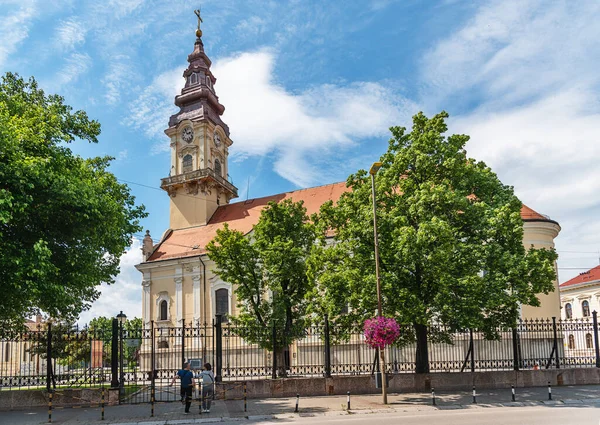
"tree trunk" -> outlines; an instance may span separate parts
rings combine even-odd
[[[287,370],[286,366],[287,362],[286,361],[285,354],[288,349],[288,347],[278,347],[277,354],[276,352],[277,360],[277,375],[279,378],[283,378],[287,377]]]
[[[427,336],[427,326],[420,324],[414,324],[416,335],[416,353],[415,357],[416,363],[416,373],[429,373],[428,351]]]

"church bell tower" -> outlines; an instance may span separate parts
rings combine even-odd
[[[202,21],[199,11],[195,11],[198,18],[198,27],[193,51],[188,57],[189,64],[183,75],[185,79],[185,85],[180,94],[175,97],[175,103],[180,109],[175,115],[171,116],[165,134],[170,137],[171,157],[171,167],[169,177],[161,179],[161,188],[169,193],[170,199],[170,229],[178,229],[202,225],[206,225],[218,207],[237,197],[237,189],[228,179],[228,151],[232,143],[229,134],[229,127],[220,119],[225,109],[219,101],[214,88],[216,79],[210,70],[211,62],[204,50],[200,25]]]

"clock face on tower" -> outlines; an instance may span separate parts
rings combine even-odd
[[[190,143],[192,141],[194,133],[191,127],[185,127],[182,133],[182,138],[186,143]]]

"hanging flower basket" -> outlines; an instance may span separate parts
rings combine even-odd
[[[367,319],[364,324],[364,333],[366,341],[366,344],[372,348],[377,348],[382,349],[392,344],[400,335],[400,328],[397,322],[393,318],[379,317],[371,319]]]

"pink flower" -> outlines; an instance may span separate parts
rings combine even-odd
[[[366,344],[373,348],[377,348],[382,349],[392,344],[397,339],[400,334],[400,328],[394,318],[377,317],[372,319],[367,319],[364,324],[364,331],[366,342]]]

